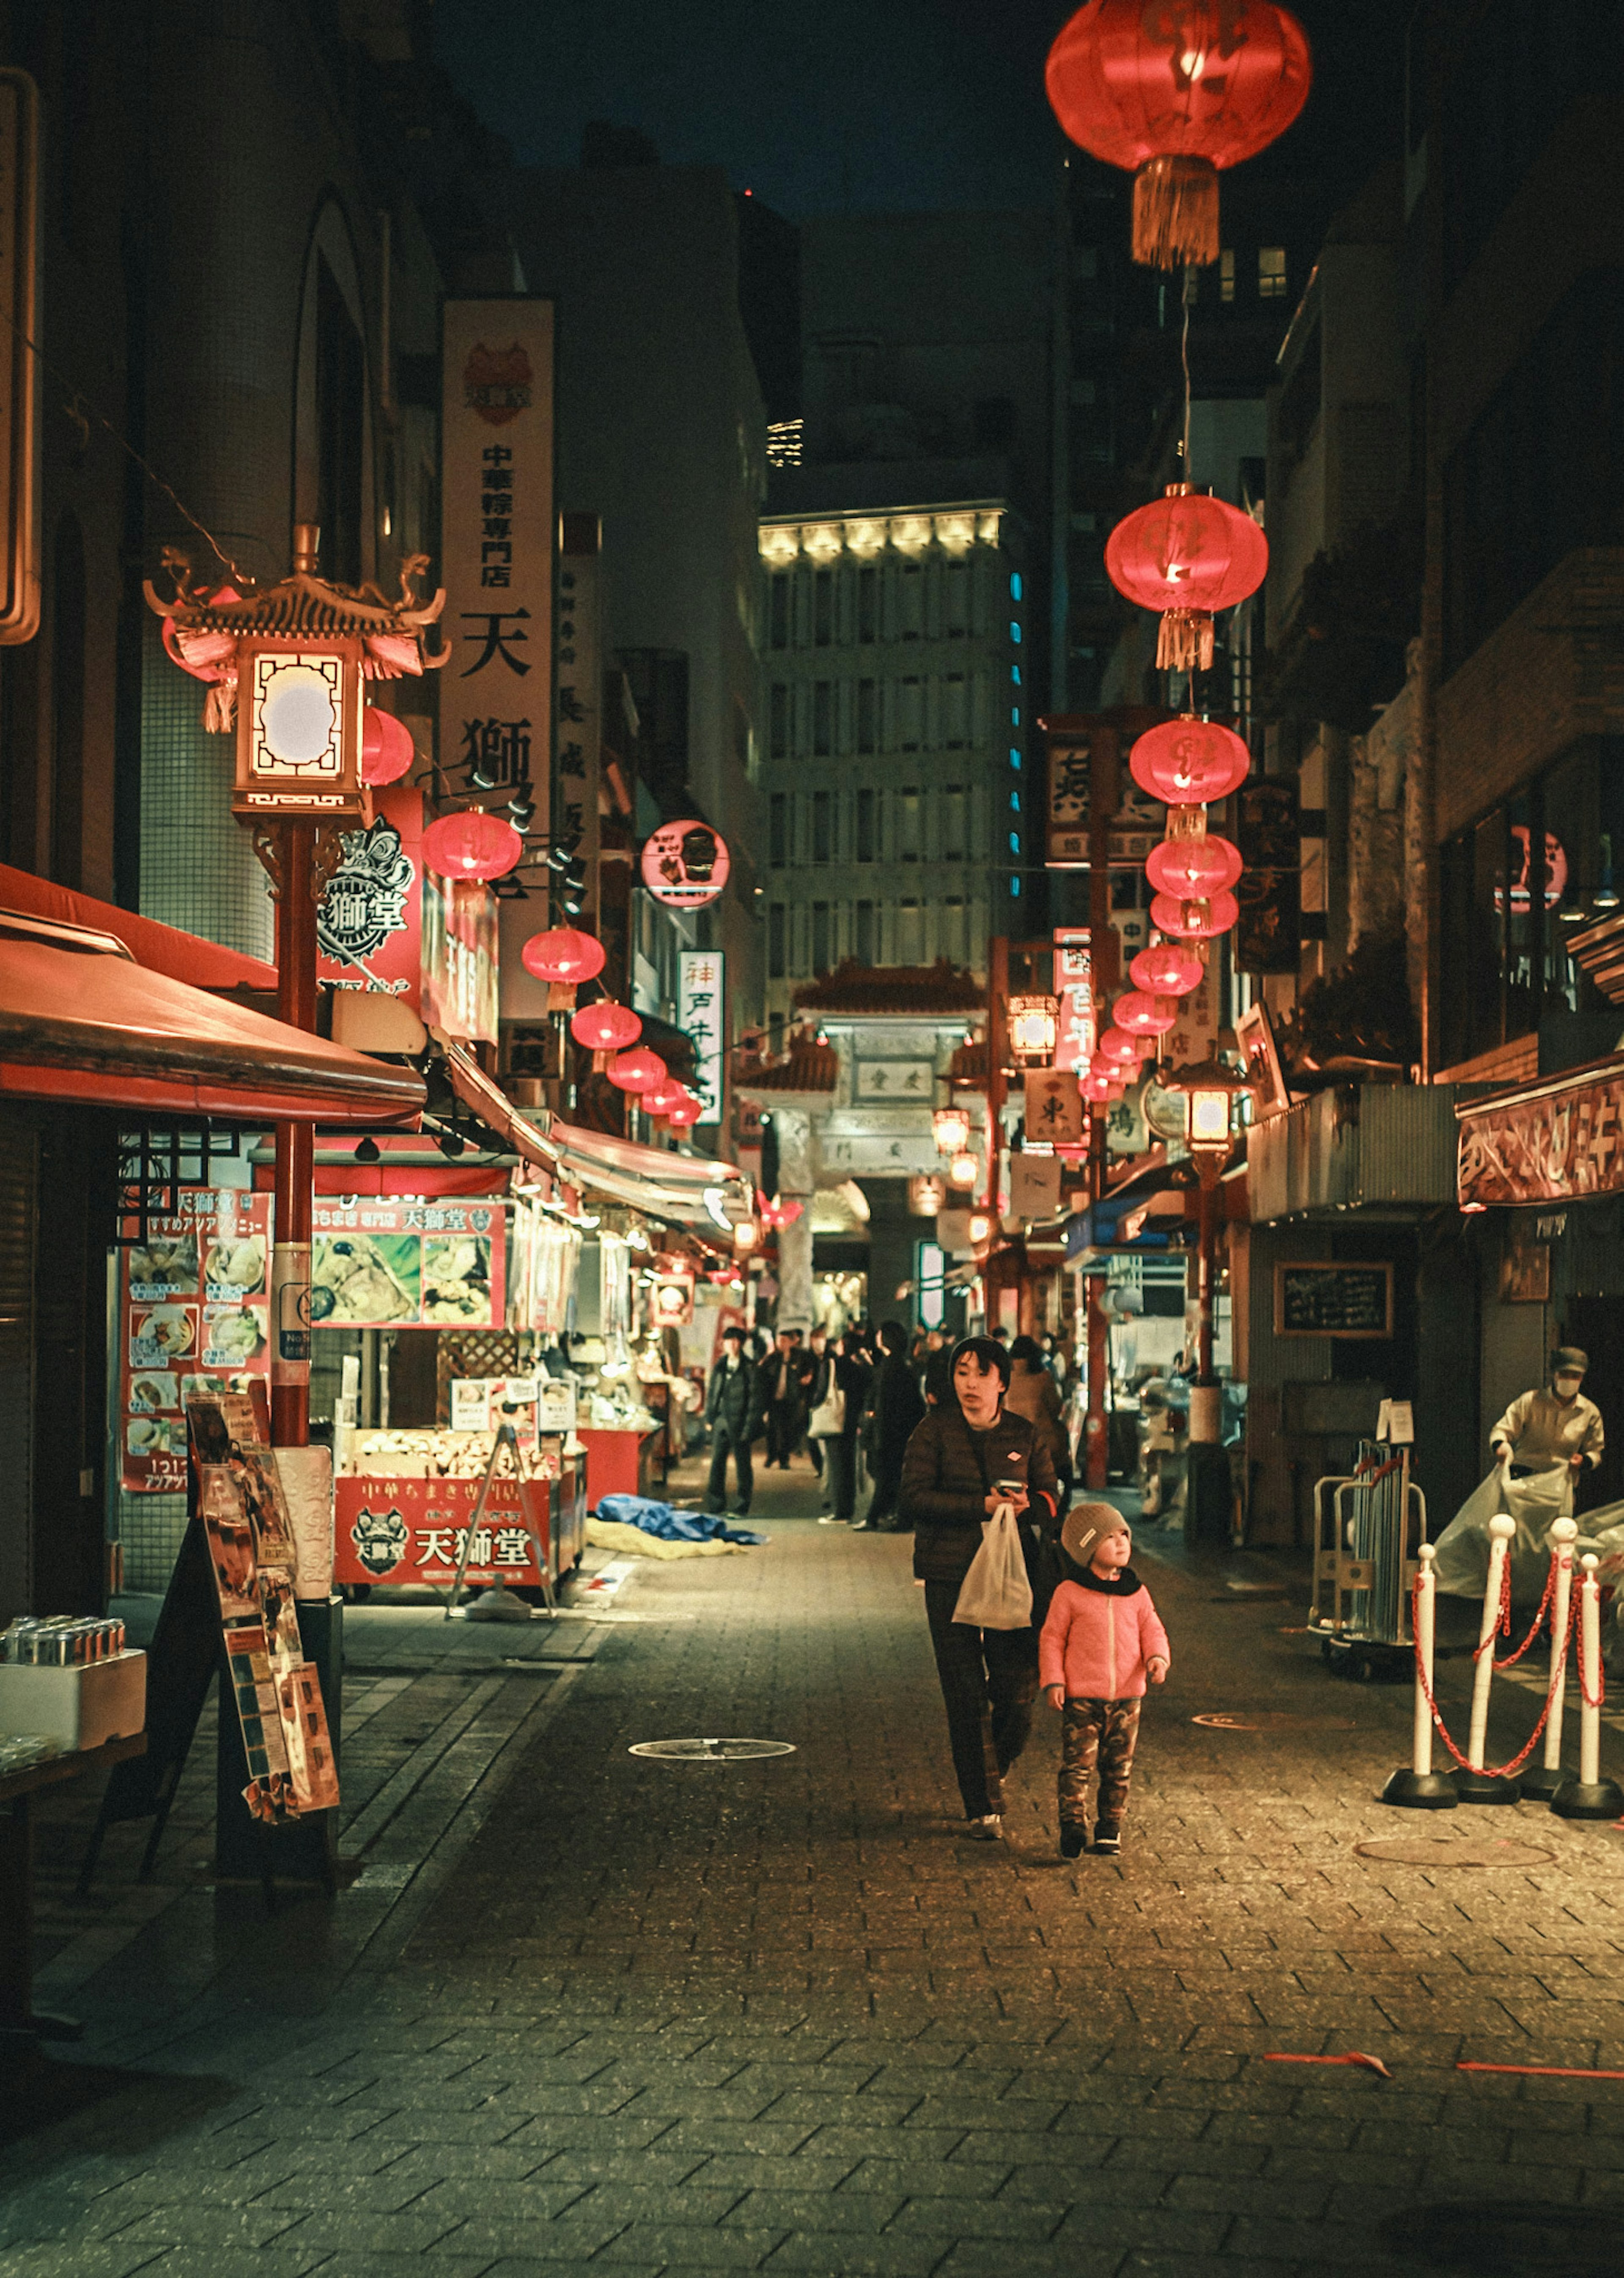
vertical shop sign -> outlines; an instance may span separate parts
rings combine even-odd
[[[1235,837],[1245,867],[1235,890],[1240,911],[1233,952],[1237,970],[1254,975],[1295,974],[1298,968],[1301,925],[1298,798],[1295,780],[1263,778],[1246,783],[1235,795]]]
[[[588,931],[596,932],[598,917],[599,800],[601,692],[600,663],[600,522],[597,515],[565,514],[561,518],[562,539],[555,623],[556,717],[555,721],[556,832],[586,865],[586,898],[579,921]]]
[[[534,829],[547,829],[549,775],[547,758],[553,712],[555,479],[554,457],[554,308],[549,301],[523,296],[448,301],[444,306],[442,368],[442,578],[448,598],[444,619],[455,656],[441,683],[441,741],[446,764],[471,791],[529,796],[539,809]]]
[[[422,876],[422,1016],[425,1023],[459,1039],[495,1043],[499,1033],[499,905],[490,887],[475,882],[445,880],[427,871]]]
[[[421,979],[423,800],[420,791],[395,785],[373,791],[374,819],[371,825],[341,831],[339,865],[328,880],[317,914],[318,981],[335,990],[392,995],[416,1011],[419,1010]]]
[[[1085,1071],[1095,1049],[1096,1022],[1092,990],[1092,965],[1088,929],[1061,929],[1054,931],[1054,990],[1058,1005],[1058,1027],[1053,1064],[1057,1070]]]
[[[694,1044],[697,1061],[695,1089],[701,1104],[699,1125],[716,1125],[721,1121],[723,1110],[723,1059],[724,1036],[724,957],[720,952],[686,951],[680,952],[678,1025]]]

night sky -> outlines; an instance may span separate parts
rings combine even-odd
[[[794,219],[823,212],[1030,205],[1049,202],[1060,136],[1043,95],[1042,65],[1050,39],[1071,10],[1048,0],[436,0],[436,53],[486,124],[509,138],[519,164],[574,164],[586,122],[600,118],[641,129],[670,164],[723,165],[732,180]],[[1399,146],[1403,80],[1402,34],[1413,0],[1308,0],[1297,10],[1315,48],[1316,87],[1301,120],[1264,164],[1328,171],[1351,186]]]

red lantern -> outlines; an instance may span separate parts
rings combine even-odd
[[[701,1112],[701,1103],[690,1094],[683,1102],[670,1109],[663,1119],[671,1128],[682,1129],[690,1128],[697,1122]]]
[[[1180,998],[1199,988],[1206,969],[1199,954],[1178,942],[1154,943],[1134,958],[1130,966],[1130,976],[1138,989],[1161,998]]]
[[[411,733],[396,715],[370,705],[364,709],[362,735],[362,780],[369,787],[380,787],[398,781],[409,774],[417,755]]]
[[[1238,848],[1222,836],[1202,836],[1166,839],[1153,848],[1145,862],[1146,874],[1153,889],[1183,899],[1207,898],[1234,885],[1244,868]]]
[[[1229,930],[1238,921],[1238,906],[1233,893],[1222,891],[1208,898],[1182,899],[1160,892],[1153,898],[1150,921],[1158,930],[1186,940],[1209,938]]]
[[[669,1076],[641,1093],[640,1103],[644,1112],[655,1118],[663,1119],[672,1108],[689,1097],[684,1085]]]
[[[1178,1016],[1175,1001],[1159,995],[1133,991],[1118,998],[1112,1008],[1112,1020],[1116,1026],[1132,1036],[1153,1036],[1166,1034],[1175,1027]]]
[[[441,818],[431,824],[423,835],[422,853],[426,867],[441,875],[455,880],[486,882],[508,874],[517,867],[524,853],[524,841],[519,832],[507,821],[476,808]]]
[[[1137,1068],[1148,1048],[1138,1037],[1112,1024],[1106,1028],[1099,1036],[1096,1056],[1096,1062],[1122,1069]]]
[[[1306,98],[1313,75],[1307,40],[1294,17],[1270,0],[1091,0],[1062,28],[1049,53],[1045,80],[1050,103],[1069,138],[1097,157],[1134,173],[1133,259],[1165,270],[1215,262],[1220,252],[1218,172],[1258,155],[1291,125]]]
[[[531,937],[521,946],[521,962],[532,975],[549,983],[573,985],[595,978],[604,968],[607,955],[601,944],[593,936],[573,928],[555,927]]]
[[[1263,532],[1251,517],[1222,501],[1180,484],[1168,485],[1163,497],[1130,514],[1113,530],[1105,547],[1105,566],[1111,581],[1128,600],[1161,615],[1156,661],[1157,668],[1187,672],[1211,668],[1214,646],[1213,612],[1235,606],[1260,588],[1267,572],[1269,551]]]
[[[1121,1081],[1112,1076],[1091,1072],[1081,1079],[1080,1087],[1084,1098],[1092,1105],[1113,1103],[1123,1097],[1124,1088]]]
[[[650,1048],[640,1046],[623,1053],[610,1063],[606,1072],[611,1083],[628,1093],[641,1094],[663,1082],[668,1073],[663,1061]]]
[[[1247,746],[1237,734],[1222,725],[1187,716],[1162,723],[1138,738],[1130,753],[1130,767],[1136,784],[1153,797],[1172,806],[1214,803],[1227,798],[1245,781],[1251,766]]]
[[[635,1043],[642,1033],[642,1021],[633,1010],[611,1000],[601,999],[576,1012],[571,1021],[571,1035],[578,1044],[595,1052],[621,1051]]]

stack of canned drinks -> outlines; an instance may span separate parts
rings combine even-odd
[[[114,1618],[62,1617],[18,1617],[0,1636],[0,1662],[53,1667],[74,1666],[110,1658],[124,1651],[126,1638],[125,1624]]]

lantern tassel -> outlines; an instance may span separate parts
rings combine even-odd
[[[1153,157],[1138,170],[1134,181],[1132,223],[1132,257],[1136,263],[1164,270],[1210,265],[1218,259],[1220,248],[1218,173],[1211,160],[1198,157],[1169,154]]]
[[[1167,611],[1161,615],[1156,659],[1157,669],[1187,672],[1211,669],[1214,647],[1214,620],[1210,611],[1178,608]]]
[[[203,712],[203,725],[206,732],[223,734],[234,733],[235,722],[236,681],[234,675],[208,686]]]

